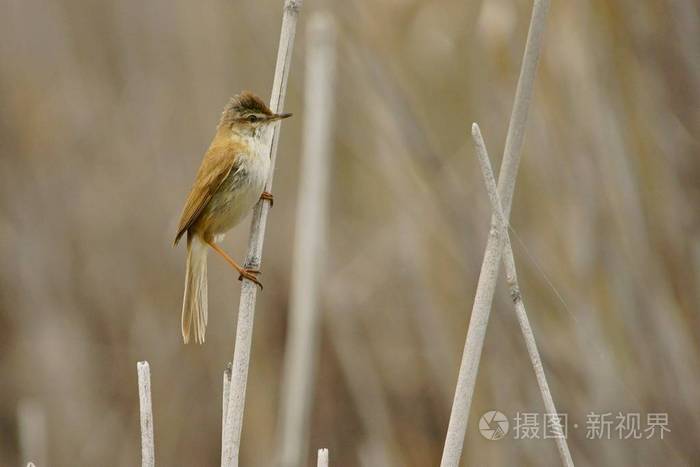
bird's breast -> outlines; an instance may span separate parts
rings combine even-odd
[[[209,234],[218,236],[228,231],[240,222],[251,210],[259,199],[264,187],[269,172],[270,162],[268,157],[254,153],[237,155],[235,164],[231,171],[221,184],[208,204],[205,215],[208,219],[207,230]]]

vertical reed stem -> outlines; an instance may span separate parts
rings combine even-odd
[[[155,461],[153,423],[151,396],[150,367],[148,362],[142,361],[137,363],[138,383],[139,392],[140,412],[141,433],[142,467],[154,467]]]
[[[324,265],[327,223],[328,179],[334,100],[335,42],[335,27],[331,16],[316,12],[309,21],[307,31],[307,52],[304,115],[304,137],[300,174],[289,317],[289,328],[286,348],[282,392],[280,427],[280,467],[295,467],[307,464],[309,423],[318,344],[318,306],[319,286]]]
[[[245,278],[242,282],[232,368],[232,378],[226,417],[226,423],[223,435],[224,443],[222,449],[223,467],[234,467],[238,465],[248,371],[250,356],[257,291],[257,286]],[[272,112],[280,113],[283,109],[299,10],[302,5],[302,0],[285,0],[284,4],[282,25],[277,60],[270,105]],[[249,246],[246,261],[246,268],[260,269],[269,206],[269,202],[259,202],[254,210],[251,225]],[[273,131],[268,151],[271,159],[271,168],[264,190],[271,193],[279,136],[279,122]]]
[[[223,386],[222,409],[222,429],[221,433],[222,437],[222,446],[221,461],[223,465],[224,459],[224,452],[223,447],[225,443],[224,435],[227,417],[228,410],[228,406],[232,374],[232,365],[229,361],[223,373]]]
[[[329,465],[329,453],[328,449],[323,448],[325,449],[319,449],[318,452],[317,463],[317,467],[328,467]]]

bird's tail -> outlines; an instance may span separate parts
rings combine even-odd
[[[197,235],[192,235],[188,233],[186,274],[181,323],[183,340],[186,345],[192,336],[197,343],[204,343],[207,320],[207,244]]]

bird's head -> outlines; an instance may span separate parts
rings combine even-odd
[[[290,117],[291,113],[276,114],[270,110],[263,100],[251,92],[244,91],[231,99],[224,110],[219,124],[220,128],[228,128],[235,132],[256,135],[262,130],[278,120]]]

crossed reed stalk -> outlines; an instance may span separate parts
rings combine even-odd
[[[493,210],[490,231],[479,278],[454,397],[441,463],[441,467],[457,467],[461,457],[477,375],[501,260],[503,254],[507,280],[517,316],[543,399],[546,411],[559,429],[557,412],[546,379],[540,357],[518,285],[514,259],[507,229],[527,121],[529,107],[532,97],[535,75],[543,40],[545,21],[549,7],[549,0],[534,0],[533,8],[526,45],[507,134],[503,160],[497,186],[492,172],[485,145],[477,124],[473,124],[472,135]],[[562,434],[555,437],[562,464],[569,467],[574,465],[565,438]]]

